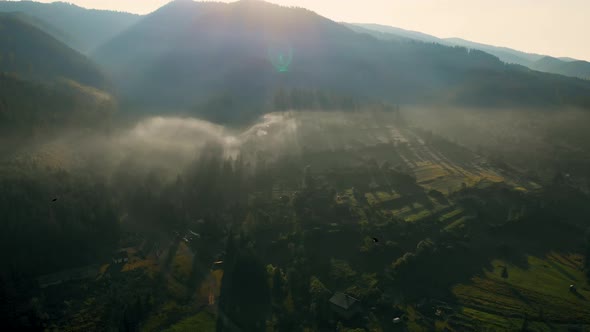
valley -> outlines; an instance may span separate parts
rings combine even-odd
[[[554,194],[565,195],[578,189],[501,167],[470,150],[424,130],[408,126],[398,113],[368,112],[301,112],[271,113],[242,131],[187,118],[182,123],[173,118],[147,119],[127,129],[132,133],[113,133],[115,137],[90,144],[88,136],[73,145],[63,139],[45,144],[40,151],[66,151],[60,155],[38,155],[33,148],[18,158],[21,170],[32,167],[74,174],[102,164],[95,176],[105,177],[106,190],[114,193],[112,210],[118,223],[119,244],[111,249],[124,248],[130,260],[122,264],[107,263],[109,255],[98,255],[87,263],[102,264],[101,272],[92,278],[31,291],[41,309],[55,306],[49,299],[61,298],[72,305],[65,316],[54,312],[40,319],[51,329],[79,331],[105,329],[119,321],[149,331],[199,329],[212,331],[223,310],[233,310],[221,286],[235,273],[226,265],[229,260],[254,259],[261,273],[271,280],[282,278],[282,286],[258,284],[255,292],[270,292],[269,298],[256,300],[274,317],[266,322],[268,329],[331,329],[335,324],[378,331],[449,329],[453,331],[503,330],[525,325],[544,330],[588,325],[583,308],[587,290],[582,257],[575,254],[583,240],[579,223],[566,217],[557,223],[551,220],[560,211],[540,204]],[[363,314],[347,321],[322,306],[337,291],[344,291],[360,301]],[[187,155],[200,157],[194,162],[187,156],[181,168],[159,169],[158,157],[165,161],[171,134],[177,154],[182,153],[182,141],[198,139],[208,144],[191,144]],[[113,150],[128,147],[119,153],[135,156],[134,171],[109,167],[126,161],[113,159]],[[523,226],[530,237],[552,235],[542,246],[531,238],[532,242],[517,240]],[[121,140],[140,134],[152,137],[143,148]],[[72,163],[89,146],[103,152],[98,160],[91,155]],[[88,297],[55,294],[72,294],[79,286],[92,291]],[[401,326],[391,324],[395,312],[404,316]],[[248,255],[231,253],[232,240]],[[107,310],[98,319],[87,316],[100,308]],[[319,283],[323,290],[317,295],[309,280]],[[567,290],[571,283],[580,288],[575,294]],[[579,312],[567,309],[578,302]]]
[[[545,331],[588,331],[590,327],[590,92],[586,62],[529,53],[374,24],[343,24],[304,8],[283,6],[264,1],[204,2],[175,0],[144,14],[88,9],[65,3],[0,2],[0,285],[0,329],[8,331],[234,332]]]

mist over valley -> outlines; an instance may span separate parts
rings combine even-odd
[[[590,131],[590,84],[585,61],[545,56],[453,38],[443,39],[417,32],[373,24],[339,23],[307,9],[249,0],[221,3],[175,0],[146,15],[88,9],[65,3],[0,1],[0,285],[0,329],[12,331],[584,331],[590,327]]]

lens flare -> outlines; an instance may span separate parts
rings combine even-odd
[[[269,59],[275,69],[279,72],[288,72],[291,64],[293,60],[293,51],[290,45],[285,43],[279,44],[274,44],[268,47],[268,53]]]

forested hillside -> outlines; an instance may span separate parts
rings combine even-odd
[[[566,76],[584,78],[582,79],[590,80],[590,63],[585,61],[581,61],[577,60],[573,61],[566,61],[559,59],[551,57],[543,57],[532,64],[531,68],[539,71],[557,73]]]
[[[24,14],[29,17],[29,21],[62,42],[84,54],[88,54],[107,41],[136,22],[140,16],[128,13],[109,11],[93,10],[82,8],[66,2],[43,3],[32,1],[1,1],[0,6],[0,12]]]
[[[110,95],[100,91],[78,85],[70,81],[61,81],[50,84],[37,83],[23,80],[12,75],[0,74],[0,126],[2,133],[1,138],[11,137],[15,135],[21,137],[42,136],[55,129],[76,126],[90,126],[97,127],[99,123],[107,121],[109,117],[115,110],[115,102]]]
[[[28,79],[50,81],[59,78],[67,78],[82,84],[102,89],[108,88],[108,84],[104,75],[92,61],[41,30],[21,20],[18,15],[0,14],[0,29],[5,32],[0,35],[0,72],[13,73]]]
[[[531,53],[524,52],[504,47],[494,46],[470,41],[459,38],[440,38],[414,31],[410,31],[393,27],[375,24],[350,24],[345,24],[352,29],[361,33],[368,34],[380,39],[387,40],[395,40],[412,39],[428,43],[432,43],[449,46],[456,46],[483,51],[499,58],[502,62],[521,65],[537,71],[585,79],[589,79],[589,62],[567,58],[557,58]]]

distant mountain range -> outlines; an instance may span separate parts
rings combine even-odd
[[[584,78],[585,79],[590,80],[590,62],[578,60],[564,60],[547,56],[540,59],[530,65],[530,68],[535,70],[552,73],[556,73],[567,76],[574,77]]]
[[[17,14],[4,15],[0,25],[12,33],[0,35],[0,71],[10,72],[26,79],[37,80],[64,77],[83,85],[102,89],[111,80],[113,88],[126,104],[145,110],[199,110],[202,105],[216,105],[216,101],[223,100],[223,111],[237,118],[250,111],[254,117],[267,110],[277,91],[294,89],[332,92],[340,95],[385,101],[396,104],[449,105],[489,107],[553,108],[567,106],[590,108],[590,82],[531,70],[531,62],[560,71],[576,72],[578,61],[549,60],[544,57],[506,49],[489,48],[482,52],[480,44],[458,45],[464,41],[439,39],[424,34],[388,27],[340,24],[305,9],[283,7],[261,1],[241,1],[230,3],[196,2],[188,0],[176,0],[146,16],[90,10],[61,3],[46,5],[35,3],[0,3],[0,8],[26,8]],[[65,45],[68,41],[71,47],[86,49],[92,61]],[[88,19],[88,26],[70,15],[73,11]],[[100,71],[107,72],[108,81]]]
[[[24,14],[22,19],[27,21],[79,51],[85,54],[93,53],[98,47],[110,41],[120,33],[141,20],[145,16],[121,12],[85,9],[65,2],[41,3],[30,1],[1,1],[0,6],[0,12],[18,12]],[[390,40],[410,39],[450,46],[460,46],[472,49],[477,49],[496,56],[503,62],[522,65],[534,70],[545,72],[586,79],[590,79],[590,62],[565,57],[561,58],[555,58],[543,55],[523,52],[503,47],[494,46],[473,42],[458,38],[449,38],[443,39],[419,32],[377,24],[355,24],[343,23],[348,27],[360,32],[368,33],[378,38]],[[187,2],[185,6],[190,7],[192,2],[187,0],[179,0]]]
[[[43,3],[31,1],[0,1],[0,12],[19,12],[29,17],[28,22],[40,28],[54,37],[82,53],[87,54],[139,20],[139,15],[120,12],[87,9],[65,2]]]
[[[260,1],[241,1],[233,3],[201,3],[189,1],[174,1],[142,19],[137,23],[97,50],[92,57],[105,68],[109,68],[124,94],[136,101],[143,101],[152,106],[182,108],[205,102],[208,97],[227,94],[239,99],[265,100],[279,88],[301,88],[336,91],[363,97],[382,99],[401,104],[434,102],[495,107],[511,105],[535,107],[557,105],[571,102],[579,106],[587,104],[590,83],[534,72],[522,66],[506,65],[495,57],[484,52],[417,41],[402,36],[392,41],[357,33],[347,27],[304,9],[283,7]],[[274,48],[284,48],[283,57],[294,57],[291,65],[284,73],[274,69],[269,51]],[[556,82],[563,85],[563,89],[555,90]]]
[[[498,57],[502,61],[506,63],[522,65],[534,70],[545,72],[586,79],[590,79],[590,62],[568,58],[556,58],[538,54],[527,53],[504,47],[499,47],[473,42],[458,38],[448,38],[444,39],[418,32],[387,26],[375,24],[344,24],[356,31],[370,34],[375,37],[387,40],[399,40],[399,38],[405,38],[417,40],[429,43],[436,43],[448,46],[458,46],[480,50]]]

